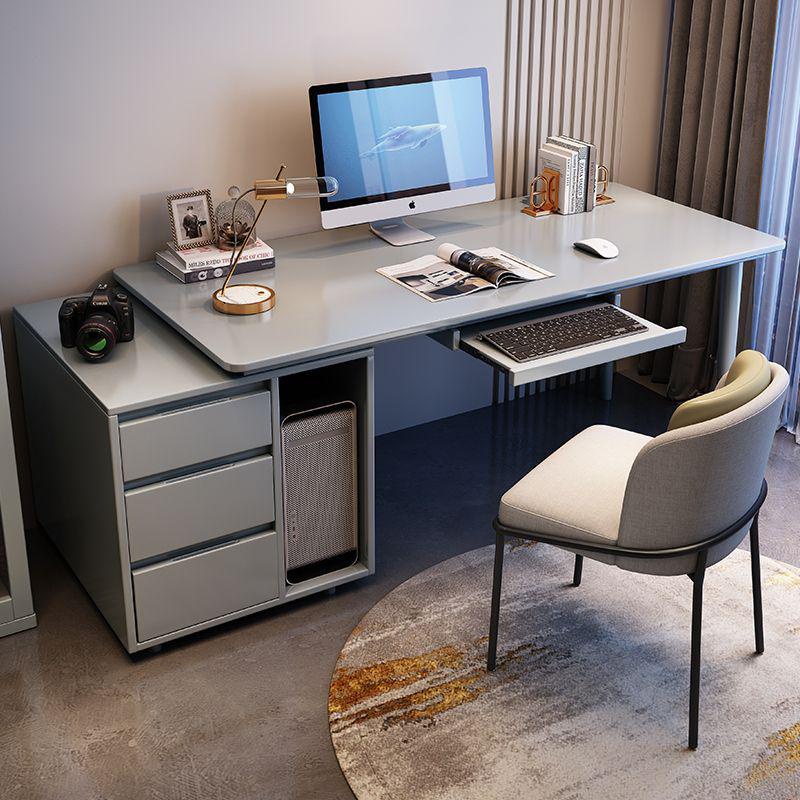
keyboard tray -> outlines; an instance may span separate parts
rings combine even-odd
[[[452,349],[460,349],[481,360],[508,375],[511,387],[519,387],[535,381],[541,380],[682,343],[686,337],[686,327],[664,328],[627,311],[629,315],[647,327],[647,331],[620,338],[591,344],[584,347],[523,363],[517,362],[487,342],[478,338],[481,334],[510,324],[519,324],[542,317],[549,316],[561,309],[551,309],[484,322],[478,326],[471,326],[434,335],[435,340]],[[570,310],[590,307],[604,301],[600,300],[568,306]]]

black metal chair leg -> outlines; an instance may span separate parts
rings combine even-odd
[[[500,605],[502,586],[502,578],[505,536],[498,532],[496,535],[493,580],[492,596],[487,663],[487,670],[492,671],[496,668],[496,659]]]
[[[707,557],[707,552],[703,551],[698,556],[696,572],[692,575],[693,587],[691,642],[690,691],[689,724],[689,747],[697,750],[698,742],[701,642],[702,618],[703,587]]]
[[[573,586],[577,587],[580,585],[582,576],[583,556],[576,553],[575,560],[573,579]]]
[[[763,616],[760,571],[760,559],[758,529],[758,513],[753,519],[750,531],[751,569],[752,579],[756,653],[761,655],[764,651]]]

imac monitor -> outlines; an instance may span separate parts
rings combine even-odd
[[[328,229],[370,221],[372,231],[393,244],[406,244],[435,238],[403,222],[403,216],[496,199],[486,68],[470,69],[316,86],[309,89],[317,174],[334,176],[339,182],[338,194],[320,200],[323,227]]]

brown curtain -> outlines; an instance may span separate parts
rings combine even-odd
[[[755,228],[758,221],[758,206],[778,0],[675,0],[672,25],[656,192],[660,196]],[[688,330],[685,344],[640,357],[639,372],[651,375],[653,382],[668,383],[668,396],[682,400],[708,390],[714,377],[717,342],[717,271],[709,271],[669,281],[647,287],[645,316],[664,325],[684,324]],[[752,287],[752,268],[746,268],[743,294],[745,301]]]

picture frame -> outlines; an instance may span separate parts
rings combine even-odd
[[[166,199],[172,233],[173,244],[177,250],[187,250],[197,247],[216,243],[216,227],[212,197],[210,189],[202,189],[169,195]]]

